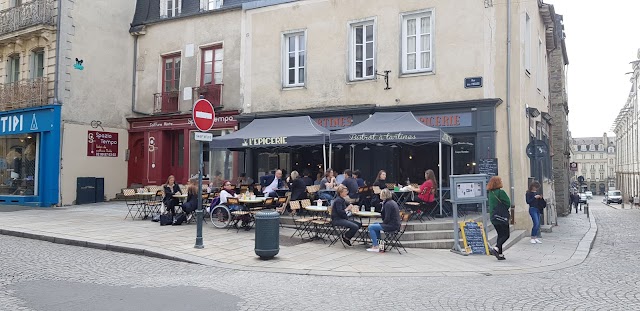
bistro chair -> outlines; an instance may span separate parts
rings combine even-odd
[[[238,233],[240,229],[241,228],[237,225],[240,221],[244,221],[247,227],[248,226],[249,226],[251,215],[252,214],[248,211],[242,210],[231,211],[233,225],[229,227],[229,229],[232,227],[236,228]],[[227,198],[227,204],[228,206],[235,205],[240,205],[239,200],[236,198]]]
[[[300,216],[300,210],[301,208],[300,201],[290,201],[289,203],[291,210],[291,214],[294,222],[295,230],[291,237],[293,237],[297,234],[302,238],[308,227],[313,219],[314,218],[304,217]]]
[[[147,207],[148,207],[151,214],[159,214],[161,211],[162,203],[162,199],[164,194],[164,190],[158,190],[156,191],[148,191],[151,192],[155,192],[155,196],[150,199],[150,200],[146,202]]]
[[[339,240],[345,249],[347,247],[346,246],[342,240],[342,236],[348,231],[348,228],[344,227],[335,226],[331,221],[332,207],[331,209],[331,205],[327,210],[328,219],[328,228],[326,236],[327,238],[330,242],[329,246],[336,244]]]
[[[392,191],[394,191],[394,189],[396,186],[396,184],[392,183],[386,183],[387,190],[388,189]]]
[[[319,187],[313,186],[307,186],[306,189],[308,196],[309,199],[315,200],[317,196],[317,192],[319,189]]]
[[[383,252],[390,251],[396,249],[401,255],[400,247],[407,253],[406,248],[402,244],[400,240],[405,232],[408,222],[412,214],[401,213],[402,224],[399,230],[392,232],[384,232],[384,239],[383,237],[384,245]]]
[[[380,187],[378,186],[373,186],[372,189],[373,193],[377,195],[380,195],[381,191]]]
[[[139,199],[136,193],[135,189],[123,189],[122,192],[125,198],[125,202],[128,209],[128,213],[125,217],[126,220],[128,216],[132,216],[131,217],[133,221],[137,216],[141,215],[141,207]],[[135,214],[134,216],[134,212],[135,210]]]

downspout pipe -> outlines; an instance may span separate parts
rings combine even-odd
[[[132,73],[132,83],[131,106],[131,112],[144,115],[152,115],[148,113],[142,112],[136,110],[136,100],[137,78],[137,69],[138,47],[138,39],[139,35],[134,33],[134,45]]]
[[[54,88],[54,104],[61,104],[58,96],[59,94],[58,90],[60,74],[59,75],[61,54],[60,48],[61,36],[61,26],[62,4],[63,0],[59,0],[57,3],[56,31],[56,49],[55,66],[54,71],[55,69]]]
[[[513,201],[515,197],[513,158],[513,143],[512,138],[511,115],[511,66],[511,52],[512,20],[512,11],[511,0],[507,0],[507,48],[506,71],[506,99],[507,121],[508,150],[509,172],[510,196]]]

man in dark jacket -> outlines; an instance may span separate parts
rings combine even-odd
[[[273,175],[267,175],[260,177],[260,184],[263,190],[262,191],[265,196],[273,197],[277,197],[276,189],[280,189],[283,188],[284,183],[282,179],[283,174],[281,169],[277,169]]]
[[[348,188],[349,192],[349,199],[350,197],[349,203],[353,203],[358,202],[359,198],[358,189],[359,188],[357,182],[355,178],[353,178],[352,171],[348,169],[346,169],[343,174],[344,174],[345,178],[342,182],[342,184],[346,186]]]

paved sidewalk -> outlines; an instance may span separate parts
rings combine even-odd
[[[506,261],[498,261],[492,256],[461,256],[445,250],[411,249],[401,255],[394,251],[380,254],[366,252],[363,246],[345,249],[340,245],[329,247],[320,241],[302,243],[299,239],[289,239],[292,229],[282,229],[280,254],[269,261],[260,260],[254,253],[254,232],[216,229],[206,223],[203,232],[205,249],[194,249],[196,224],[162,227],[150,221],[124,219],[126,208],[123,201],[97,204],[48,209],[26,209],[11,207],[0,207],[0,233],[44,240],[59,243],[98,248],[185,261],[237,270],[318,275],[355,276],[451,276],[530,273],[560,269],[576,265],[584,261],[595,238],[597,228],[593,215],[590,221],[584,214],[572,214],[559,220],[559,226],[553,228],[553,233],[544,233],[543,244],[531,245],[526,237],[505,252]],[[591,209],[608,208],[600,203],[593,203]]]

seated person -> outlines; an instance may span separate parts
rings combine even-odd
[[[305,169],[303,173],[304,176],[302,178],[305,184],[305,186],[312,186],[314,183],[313,179],[311,177],[311,172],[307,169]],[[292,173],[293,175],[293,172]]]
[[[325,177],[321,180],[319,189],[318,193],[318,197],[323,200],[326,200],[330,205],[334,197],[334,192],[325,190],[332,190],[337,186],[335,179],[333,175],[333,171],[330,167],[325,173]]]
[[[236,211],[241,209],[241,207],[237,205],[228,205],[227,201],[229,197],[236,198],[239,196],[235,193],[235,190],[230,181],[224,181],[223,184],[223,188],[220,193],[220,204],[222,204],[227,205],[227,206],[230,211]]]
[[[377,186],[381,190],[387,189],[386,188],[386,179],[387,175],[385,170],[380,170],[372,186]],[[371,206],[375,207],[376,212],[380,212],[382,207],[380,196],[381,195],[373,193],[371,201]]]
[[[195,179],[191,179],[188,185],[187,193],[187,197],[186,201],[182,204],[182,209],[185,214],[189,214],[196,210],[198,206],[198,189],[197,182],[199,182]]]
[[[275,190],[282,188],[284,184],[282,180],[283,173],[281,169],[277,169],[273,175],[265,175],[260,178],[260,183],[263,189],[264,196],[277,198],[278,196]]]
[[[289,183],[289,188],[291,192],[291,199],[289,200],[295,201],[305,199],[307,198],[306,191],[306,186],[302,178],[299,177],[299,173],[296,170],[292,171],[290,176],[287,180],[288,185]]]
[[[335,170],[334,175],[336,178],[336,182],[338,185],[342,183],[346,177],[345,173],[341,174],[337,171],[336,172]]]
[[[167,183],[163,187],[164,193],[163,204],[165,205],[165,209],[170,212],[172,216],[175,216],[175,206],[180,204],[180,199],[172,197],[176,194],[182,194],[179,185],[175,182],[175,178],[172,174],[168,178]]]
[[[331,207],[332,210],[331,215],[331,222],[334,226],[338,226],[350,229],[341,237],[343,242],[349,246],[352,246],[351,240],[355,235],[359,229],[363,225],[360,223],[349,219],[347,214],[347,210],[351,210],[354,206],[347,203],[346,198],[348,198],[349,191],[345,185],[339,185],[336,190],[338,197],[334,201]]]
[[[418,188],[413,188],[412,190],[418,193],[418,197],[416,201],[424,204],[428,208],[433,208],[436,206],[435,195],[437,187],[437,184],[433,170],[428,169],[425,173],[425,182]]]
[[[366,185],[366,184],[363,178],[361,178],[362,174],[359,170],[355,170],[353,173],[353,178],[357,181],[358,187],[365,187]]]
[[[382,224],[376,223],[369,225],[369,233],[372,243],[372,247],[366,250],[372,252],[380,252],[378,240],[381,236],[380,231],[391,233],[399,230],[401,225],[400,213],[398,204],[393,199],[393,195],[390,190],[385,189],[379,194],[384,203],[381,214],[383,222]]]
[[[349,197],[347,198],[347,202],[352,203],[358,202],[359,198],[358,187],[359,189],[357,182],[355,178],[353,178],[352,171],[348,169],[346,170],[345,170],[343,175],[345,176],[344,181],[343,179],[342,185],[344,185],[348,188],[349,192]]]
[[[222,173],[220,171],[216,171],[213,178],[210,182],[210,186],[213,188],[220,188],[222,185],[223,181],[222,177]]]
[[[252,178],[247,176],[245,172],[241,173],[237,181],[237,185],[252,185],[254,182]]]
[[[321,182],[324,176],[321,172],[318,172],[317,175],[316,179],[313,183],[313,185],[321,185]]]

